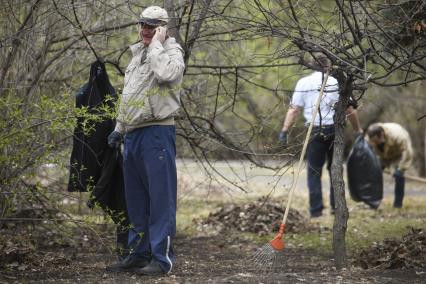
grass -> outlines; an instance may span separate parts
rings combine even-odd
[[[219,207],[221,203],[218,201],[213,201],[198,199],[192,199],[186,199],[182,201],[178,202],[177,219],[177,231],[180,233],[191,235],[196,233],[196,230],[194,222],[195,219],[203,218],[207,218],[210,212],[216,211],[214,210]]]
[[[225,185],[209,180],[195,164],[191,164],[179,167],[180,172],[177,219],[177,231],[181,234],[193,235],[197,234],[196,226],[193,220],[207,217],[209,213],[216,211],[222,204],[231,202],[240,203],[246,203],[251,202],[262,196],[269,194],[274,184],[275,177],[267,170],[249,167],[238,167],[241,163],[236,163],[236,169],[239,175],[244,176],[248,179],[244,186],[248,193],[243,193],[240,189],[235,190],[229,189]],[[348,254],[354,253],[358,250],[369,246],[374,242],[381,241],[385,238],[399,238],[407,233],[409,227],[426,228],[426,196],[423,192],[422,185],[408,182],[406,187],[415,195],[408,195],[404,200],[404,208],[399,210],[392,207],[393,194],[384,199],[379,210],[375,211],[365,208],[358,203],[351,201],[347,193],[347,199],[350,215],[346,237]],[[331,253],[332,247],[332,232],[334,217],[327,214],[323,217],[309,221],[322,229],[312,232],[295,234],[291,232],[286,232],[285,239],[287,247],[299,247],[325,253]],[[85,202],[89,194],[67,193],[64,188],[64,194],[57,191],[45,192],[55,200],[61,201],[59,207],[67,212],[74,218],[88,224],[113,224],[110,220],[104,218],[103,210],[97,209],[92,211],[86,207]],[[305,171],[303,171],[292,204],[292,208],[296,208],[303,214],[307,215],[308,196],[307,196]],[[289,187],[293,178],[291,171],[287,171],[273,193],[272,198],[285,204]],[[245,233],[244,236],[252,239],[254,243],[262,244],[271,239],[273,235],[260,237],[254,234]],[[230,171],[228,165],[223,164],[221,169],[226,173]],[[387,183],[392,182],[391,178],[385,176]],[[324,181],[327,182],[327,178],[324,174]],[[324,183],[324,188],[329,187]]]
[[[367,208],[359,203],[355,203],[347,198],[350,214],[346,236],[347,251],[349,255],[354,254],[361,249],[368,247],[374,242],[379,242],[386,238],[400,238],[407,233],[410,227],[426,229],[426,213],[425,208],[426,200],[426,196],[420,196],[410,197],[405,197],[403,209],[396,209],[391,206],[391,200],[385,198],[382,203],[379,210],[375,211]],[[333,225],[334,219],[332,215],[327,214],[319,218],[307,220],[321,229],[313,232],[301,233],[295,234],[290,232],[286,232],[285,239],[286,246],[290,248],[302,248],[316,251],[319,253],[332,254]],[[224,201],[217,198],[210,200],[204,200],[200,198],[193,197],[180,203],[178,210],[178,231],[188,234],[194,234],[196,231],[192,220],[196,218],[203,218],[207,217],[209,213],[215,211]],[[244,234],[256,243],[262,244],[272,239],[273,235],[260,237],[254,234]],[[292,207],[301,208],[306,207],[307,201],[306,197],[299,196],[295,199],[297,203]],[[251,201],[246,198],[240,198],[241,203]]]

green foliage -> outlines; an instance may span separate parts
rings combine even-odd
[[[31,164],[37,164],[38,161],[46,159],[49,151],[57,147],[57,142],[64,138],[64,134],[70,134],[75,115],[69,105],[68,94],[60,94],[62,100],[53,99],[47,96],[40,96],[39,100],[31,106],[24,105],[20,99],[16,97],[16,93],[13,92],[0,98],[0,108],[3,116],[8,118],[0,122],[0,129],[2,129],[0,140],[0,163],[2,166],[2,173],[9,172],[9,176],[2,175],[2,179],[7,182],[8,178],[23,172]]]
[[[0,217],[6,212],[6,207],[13,210],[29,196],[20,194],[27,191],[26,186],[20,181],[32,176],[42,164],[56,163],[66,168],[69,155],[71,138],[77,121],[81,123],[86,134],[90,134],[93,130],[94,124],[116,116],[116,112],[111,99],[94,109],[83,108],[74,109],[76,90],[87,80],[90,66],[95,58],[94,54],[88,44],[96,51],[98,56],[113,58],[114,53],[121,53],[129,43],[129,37],[137,38],[137,33],[131,36],[122,32],[120,25],[131,20],[131,16],[123,18],[116,8],[107,11],[103,5],[89,6],[79,1],[70,2],[60,0],[52,2],[37,1],[37,5],[20,0],[13,6],[4,6],[1,10],[2,18],[0,60],[1,77],[0,86],[0,111],[2,118],[0,125],[0,179],[1,183],[0,202]],[[114,33],[121,34],[118,38],[102,32],[88,36],[89,44],[83,39],[81,28],[91,30],[114,23],[116,26]],[[107,64],[110,77],[120,85],[121,78],[112,66]],[[128,55],[124,54],[120,58],[127,59]]]

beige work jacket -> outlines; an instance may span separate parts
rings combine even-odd
[[[174,38],[170,37],[162,44],[158,41],[152,42],[148,47],[144,47],[142,43],[138,43],[130,47],[133,57],[125,72],[124,86],[118,110],[117,121],[115,130],[123,134],[147,125],[162,124],[166,121],[173,122],[173,118],[180,106],[180,92],[179,87],[182,81],[185,67],[183,57],[183,51],[181,47]]]
[[[399,169],[403,170],[407,170],[410,166],[412,162],[413,156],[413,152],[411,140],[408,132],[400,125],[396,123],[376,123],[384,129],[385,141],[383,151],[380,150],[376,145],[372,145],[373,149],[379,157],[384,167],[388,167],[392,165],[396,165]]]

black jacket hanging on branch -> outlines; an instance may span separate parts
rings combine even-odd
[[[122,168],[122,157],[120,151],[107,146],[107,136],[114,130],[115,124],[114,120],[106,117],[103,106],[107,106],[112,109],[117,98],[115,91],[110,82],[104,64],[99,61],[95,61],[91,66],[89,81],[85,85],[81,87],[76,96],[76,107],[79,108],[87,107],[90,115],[94,114],[98,118],[95,122],[86,117],[79,117],[74,131],[73,146],[70,163],[70,174],[68,186],[68,191],[76,191],[80,192],[91,191],[91,197],[88,203],[89,207],[93,207],[95,203],[99,204],[113,219],[114,223],[118,223],[122,216],[127,218],[124,191],[124,184]]]

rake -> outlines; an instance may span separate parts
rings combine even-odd
[[[293,195],[294,191],[296,187],[302,166],[303,162],[303,158],[306,152],[307,147],[314,122],[318,111],[325,87],[330,71],[328,70],[325,75],[320,89],[320,93],[315,104],[312,116],[312,120],[309,126],[304,142],[301,154],[299,160],[296,175],[289,193],[287,204],[282,221],[279,227],[279,231],[272,240],[257,250],[254,254],[252,258],[255,265],[262,268],[267,268],[276,266],[280,256],[285,247],[283,238],[285,230],[285,226],[287,219]]]

